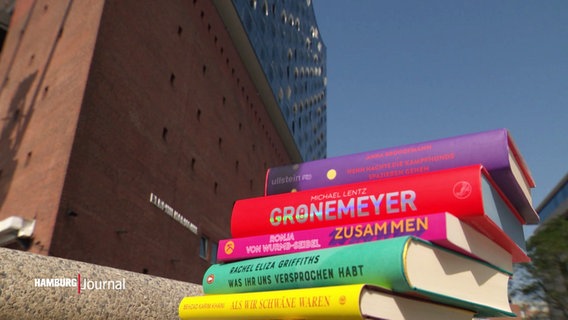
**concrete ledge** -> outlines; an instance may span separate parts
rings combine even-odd
[[[80,262],[35,254],[0,247],[0,319],[178,319],[178,307],[182,297],[202,294],[201,285],[193,284]],[[81,286],[77,286],[78,274],[80,279]]]

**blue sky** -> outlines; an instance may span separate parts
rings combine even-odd
[[[533,192],[534,206],[538,205],[568,170],[568,1],[439,1],[313,0],[321,38],[327,47],[327,113],[328,157],[336,156],[498,128],[508,128],[522,153],[537,184]]]

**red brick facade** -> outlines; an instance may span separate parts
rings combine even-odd
[[[209,262],[199,257],[200,238],[204,236],[215,242],[228,236],[232,203],[237,199],[262,194],[265,170],[269,167],[291,161],[258,94],[213,5],[208,1],[195,0],[157,1],[118,0],[110,1],[83,0],[79,1],[18,1],[0,61],[0,74],[6,84],[0,93],[0,116],[4,119],[0,144],[0,219],[13,215],[37,219],[36,232],[30,251],[187,281],[199,282]],[[197,235],[170,216],[174,210],[197,227]]]

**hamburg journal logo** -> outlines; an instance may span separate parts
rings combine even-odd
[[[116,280],[94,280],[83,277],[78,273],[77,276],[72,278],[67,277],[55,278],[34,278],[34,287],[39,288],[71,288],[77,291],[77,295],[86,291],[101,290],[126,290],[126,282],[124,278]]]

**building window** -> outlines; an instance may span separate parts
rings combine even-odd
[[[202,235],[200,241],[200,247],[199,252],[200,258],[205,259],[203,260],[208,260],[209,241],[208,237]]]
[[[211,243],[210,259],[209,260],[210,263],[213,264],[217,263],[217,258],[218,244],[216,243]]]
[[[207,236],[203,235],[202,234],[200,241],[200,248],[199,252],[200,258],[201,258],[208,261],[212,264],[216,263],[217,262],[217,258],[218,244],[214,242],[210,241],[210,240]]]
[[[162,138],[164,141],[168,141],[167,140],[168,129],[165,127],[164,126],[162,133]]]
[[[268,8],[268,4],[267,4],[266,0],[263,2],[262,9],[265,16],[268,16],[269,12]]]

